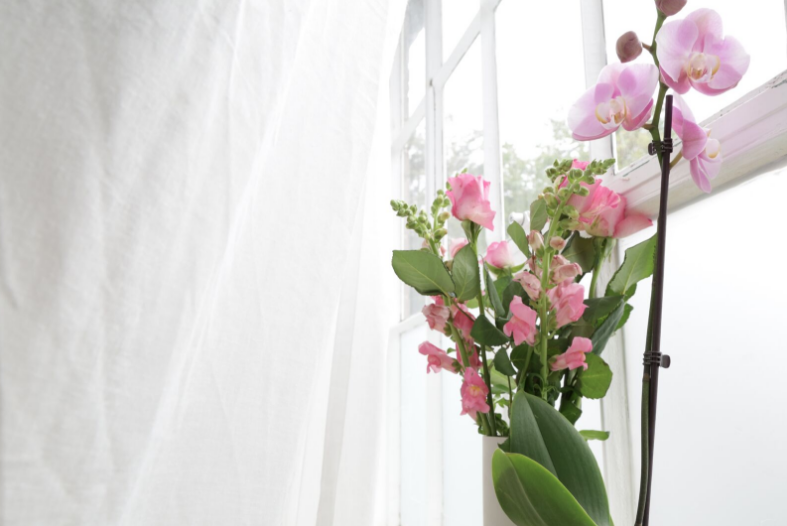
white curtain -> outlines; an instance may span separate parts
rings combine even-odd
[[[17,1],[0,4],[0,520],[3,525],[381,525],[384,508],[384,366],[389,302],[379,281],[388,275],[386,204],[389,191],[387,78],[404,9],[403,0]]]

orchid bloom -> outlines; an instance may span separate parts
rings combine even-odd
[[[513,336],[515,345],[519,345],[523,342],[527,342],[531,347],[535,342],[535,338],[537,331],[536,326],[537,312],[524,304],[519,296],[514,296],[510,304],[510,309],[512,316],[510,320],[504,325],[503,330],[506,335],[510,337]]]
[[[461,238],[452,238],[449,242],[449,252],[451,259],[455,258],[458,251],[469,243],[467,239]]]
[[[451,189],[446,193],[452,204],[452,215],[460,221],[469,220],[490,230],[494,230],[493,221],[496,213],[491,208],[489,200],[489,190],[490,182],[483,180],[482,176],[475,176],[467,173],[463,173],[448,179]]]
[[[684,94],[692,88],[706,95],[718,95],[735,87],[749,68],[750,58],[738,41],[732,37],[723,37],[723,29],[721,17],[712,9],[698,9],[682,20],[672,20],[664,23],[656,37],[657,48],[656,52],[664,82],[679,94]]]
[[[672,126],[676,133],[682,140],[682,156],[690,162],[690,172],[693,180],[700,189],[708,194],[711,190],[710,180],[715,178],[719,173],[723,159],[721,153],[720,141],[710,138],[710,130],[704,129],[697,124],[692,112],[680,96],[676,95],[674,97]]]
[[[538,277],[530,272],[527,271],[523,271],[513,276],[513,279],[521,284],[529,297],[536,302],[540,298],[541,290],[541,283]]]
[[[568,124],[575,140],[586,141],[602,138],[615,132],[621,126],[629,132],[639,128],[651,117],[653,105],[653,94],[658,82],[658,69],[652,64],[609,64],[602,69],[597,84],[584,93],[569,111]]]
[[[439,373],[441,369],[454,373],[458,372],[455,366],[456,359],[450,356],[443,350],[428,342],[424,342],[419,345],[419,353],[426,356],[428,360],[427,368],[427,372]]]
[[[497,268],[506,268],[514,266],[514,262],[509,249],[508,241],[501,241],[499,242],[494,242],[489,245],[484,261],[489,264]]]
[[[581,367],[586,370],[588,367],[585,358],[586,353],[592,352],[592,340],[582,337],[574,337],[571,346],[563,353],[555,357],[554,361],[550,365],[551,371],[557,371],[568,368],[570,371]]]
[[[442,297],[436,295],[434,298],[435,303],[423,307],[422,312],[426,318],[430,329],[445,332],[445,326],[450,314],[449,308],[445,306]]]
[[[584,303],[584,288],[581,284],[565,281],[559,285],[547,291],[547,295],[551,305],[556,312],[557,328],[579,320],[587,307]]]
[[[462,399],[462,415],[469,414],[474,420],[478,411],[485,413],[489,412],[490,408],[486,400],[489,390],[487,386],[476,370],[471,368],[466,368],[464,374],[464,379],[460,391]]]

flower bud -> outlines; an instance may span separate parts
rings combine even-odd
[[[447,230],[445,228],[441,228],[434,232],[434,238],[437,242],[438,241],[443,238],[447,234]]]
[[[636,33],[632,31],[628,31],[619,37],[616,44],[616,52],[619,59],[622,63],[630,62],[638,57],[642,51],[642,45]]]
[[[584,187],[581,187],[577,193],[578,193],[578,195],[585,197],[589,195],[589,190],[588,188],[583,186]]]
[[[564,248],[566,244],[566,240],[562,238],[555,236],[550,239],[550,246],[554,249],[559,251],[563,249]]]
[[[687,0],[656,0],[656,5],[659,10],[667,16],[672,16],[680,12],[687,2]]]
[[[542,247],[544,242],[542,234],[536,230],[532,230],[527,236],[529,244],[534,251]]]
[[[438,220],[442,223],[446,222],[450,217],[451,216],[450,212],[446,211],[444,211],[438,216]]]

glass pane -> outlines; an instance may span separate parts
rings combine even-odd
[[[500,137],[502,149],[505,208],[505,214],[529,211],[529,205],[548,182],[544,171],[557,158],[573,158],[588,159],[588,144],[574,141],[566,125],[567,109],[584,90],[582,43],[582,30],[579,0],[566,2],[541,2],[538,7],[539,16],[533,16],[533,6],[528,2],[505,1],[500,4],[496,14]],[[559,20],[561,25],[560,38],[555,38],[555,27],[543,20]],[[550,53],[526,52],[541,49],[548,42]],[[555,76],[544,80],[540,75]]]
[[[402,334],[400,341],[401,366],[401,526],[425,526],[427,517],[426,454],[426,370],[424,357],[418,353],[417,347],[426,339],[426,329],[425,325]]]
[[[750,91],[755,89],[787,68],[787,31],[785,27],[784,0],[758,0],[754,2],[742,2],[738,0],[715,0],[692,6],[692,2],[674,18],[683,18],[697,7],[710,7],[719,13],[723,19],[725,35],[731,35],[740,41],[751,57],[750,67],[737,87],[721,95],[713,97],[704,95],[692,90],[684,96],[697,119],[704,120],[726,107]],[[618,36],[632,29],[647,43],[651,43],[656,17],[652,1],[604,0],[604,14],[609,62],[617,62],[615,47]],[[618,142],[617,149],[619,160],[618,167],[625,167],[632,161],[646,154],[650,134],[640,131],[634,134],[620,132],[615,136],[618,141],[624,139],[625,143]],[[651,57],[644,52],[636,61],[653,63]]]
[[[652,518],[652,524],[710,524],[722,526],[784,524],[783,495],[785,490],[787,417],[783,404],[783,371],[779,364],[787,349],[780,329],[787,318],[787,281],[779,274],[757,273],[758,253],[777,255],[781,249],[770,226],[781,224],[782,197],[787,191],[787,170],[780,169],[671,214],[667,244],[662,340],[662,351],[672,356],[672,367],[660,375]],[[640,380],[642,375],[641,351],[644,346],[650,283],[641,283],[632,302],[634,309],[624,331],[626,337],[629,404],[635,455],[634,466],[639,467]],[[623,250],[652,235],[653,228],[623,241]],[[756,227],[749,218],[756,218]]]
[[[470,23],[479,11],[480,4],[480,0],[443,0],[442,5],[443,52],[444,59],[449,57],[468,27]]]
[[[403,178],[402,191],[402,199],[409,204],[415,204],[420,208],[425,208],[427,199],[426,192],[426,180],[424,154],[425,136],[425,123],[422,121],[404,148],[402,155]],[[421,310],[424,304],[423,296],[419,295],[416,291],[406,285],[402,285],[404,297],[402,315],[403,319]],[[420,249],[423,241],[413,230],[404,229],[403,249]]]
[[[424,0],[409,0],[407,8],[404,27],[405,48],[406,52],[405,61],[406,66],[405,79],[406,77],[405,115],[411,116],[425,95],[425,42],[424,19]]]

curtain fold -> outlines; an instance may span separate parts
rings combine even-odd
[[[357,525],[382,524],[384,507],[384,370],[389,302],[380,286],[388,271],[384,242],[390,158],[386,82],[404,10],[404,0],[365,0],[54,2],[36,1],[0,5],[0,289],[0,523],[4,525],[141,525],[170,524]]]

